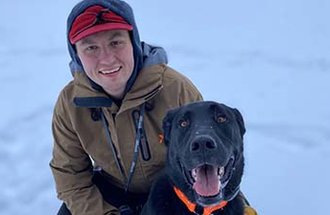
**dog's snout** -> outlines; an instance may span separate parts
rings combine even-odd
[[[202,136],[193,140],[190,147],[191,152],[197,152],[203,150],[212,150],[217,148],[216,142],[213,139],[213,138],[206,136]]]

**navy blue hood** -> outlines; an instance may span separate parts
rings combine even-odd
[[[69,52],[71,57],[70,68],[72,73],[79,72],[84,72],[84,70],[81,62],[77,55],[75,47],[70,43],[69,38],[69,34],[72,24],[76,17],[84,11],[89,7],[95,5],[100,5],[107,8],[111,11],[124,18],[126,22],[133,26],[133,30],[130,32],[133,49],[134,59],[134,67],[133,72],[130,78],[126,87],[126,93],[133,84],[136,78],[139,71],[144,67],[149,65],[163,63],[167,63],[167,58],[166,53],[164,49],[160,47],[151,46],[147,44],[140,41],[140,39],[137,26],[136,25],[132,8],[125,2],[120,0],[81,0],[72,10],[67,20],[67,40]],[[97,85],[94,82],[93,85]]]

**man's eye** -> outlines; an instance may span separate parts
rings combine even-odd
[[[119,45],[119,41],[115,41],[111,42],[111,45],[114,46]]]
[[[123,44],[123,42],[121,41],[112,41],[111,44],[112,47],[117,47]]]
[[[90,46],[86,47],[86,50],[89,51],[93,51],[97,50],[98,47],[96,46]]]

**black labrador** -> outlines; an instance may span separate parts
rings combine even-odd
[[[189,104],[173,110],[169,111],[163,121],[164,139],[168,148],[166,166],[163,173],[154,183],[151,189],[147,202],[144,206],[141,215],[184,215],[188,214],[215,215],[219,214],[224,215],[244,215],[244,207],[243,198],[238,195],[244,166],[243,147],[243,136],[245,132],[245,128],[242,116],[238,110],[219,103],[208,101],[203,101]]]

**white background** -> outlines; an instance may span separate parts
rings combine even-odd
[[[328,214],[330,183],[330,45],[330,0],[265,0],[207,1],[169,0],[163,1],[129,0],[134,9],[141,39],[151,44],[163,46],[168,52],[170,65],[190,78],[202,92],[205,100],[215,100],[239,109],[243,115],[246,123],[245,149],[246,165],[242,190],[261,215],[321,215]],[[0,215],[32,214],[37,215],[55,214],[61,202],[56,199],[55,187],[48,163],[51,158],[52,140],[50,127],[53,107],[59,92],[72,77],[68,67],[69,57],[66,47],[66,18],[71,9],[77,1],[69,0],[0,0],[0,115]]]

